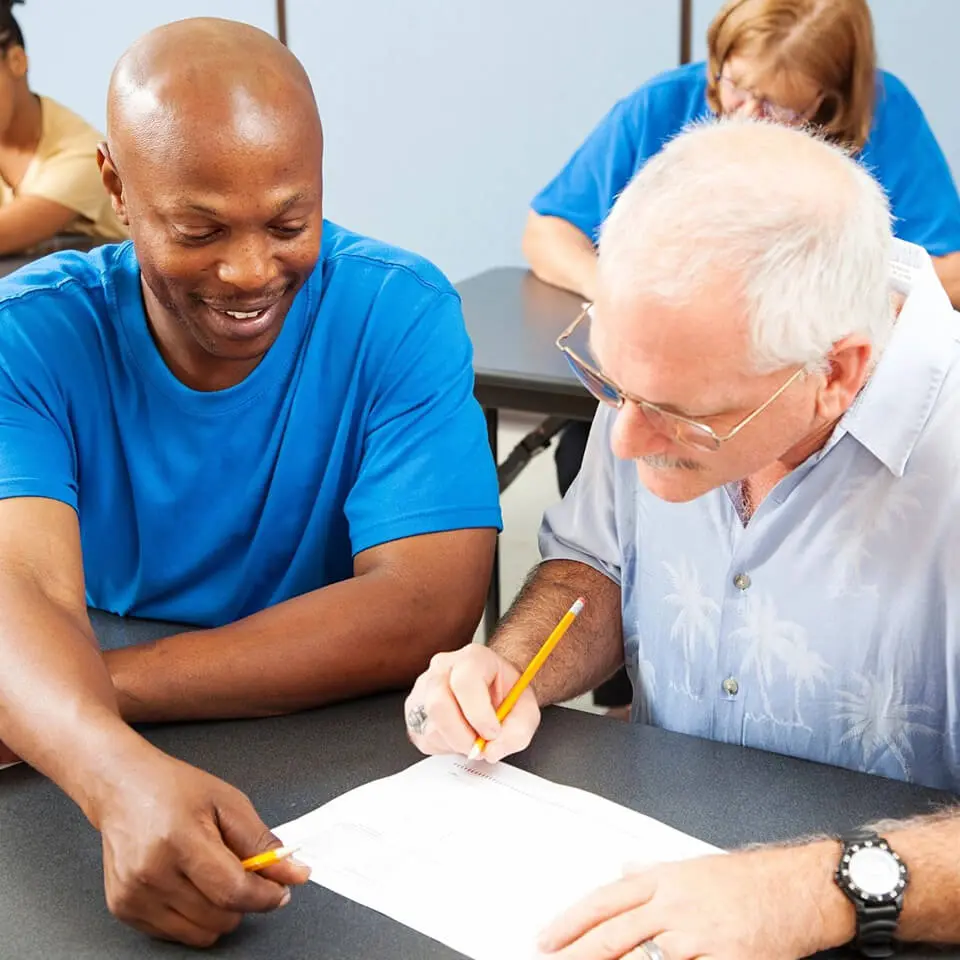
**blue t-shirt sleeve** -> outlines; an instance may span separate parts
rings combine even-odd
[[[390,355],[378,360],[359,473],[345,505],[354,555],[382,543],[417,535],[464,528],[501,528],[497,478],[481,410],[473,395],[472,347],[466,333],[458,295],[452,292],[431,292],[407,327]],[[393,304],[399,314],[403,306]]]
[[[894,232],[902,239],[924,247],[933,257],[960,251],[960,199],[946,159],[919,105],[909,91],[896,77],[884,73],[878,88],[878,102],[873,130],[862,158],[888,193],[894,218]]]
[[[77,509],[77,474],[70,420],[62,386],[47,362],[47,357],[64,348],[64,344],[46,343],[43,336],[32,337],[29,327],[31,310],[44,308],[40,304],[16,300],[4,304],[0,311],[0,499],[19,497],[43,497],[61,501]]]
[[[599,229],[618,196],[630,181],[638,165],[640,150],[637,118],[646,112],[647,90],[642,89],[618,102],[595,128],[553,180],[532,200],[531,207],[537,214],[561,218],[571,223],[593,241],[597,241]]]

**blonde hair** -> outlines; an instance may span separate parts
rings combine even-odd
[[[876,56],[871,15],[866,0],[728,0],[708,28],[708,80],[707,99],[715,113],[721,112],[716,81],[725,62],[733,55],[756,57],[775,71],[799,72],[818,84],[824,93],[824,102],[810,122],[821,129],[822,135],[856,150],[862,149],[868,138],[872,124],[876,81]]]

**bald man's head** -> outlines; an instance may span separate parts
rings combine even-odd
[[[120,216],[129,226],[142,272],[149,318],[170,366],[184,378],[206,384],[244,376],[275,340],[294,294],[318,260],[322,219],[322,130],[311,86],[303,67],[280,42],[257,28],[232,21],[202,18],[175,22],[147,33],[122,56],[111,78],[108,103],[108,140],[102,151],[103,178]]]
[[[176,157],[203,154],[213,142],[233,138],[253,148],[285,124],[293,125],[296,133],[319,136],[319,119],[309,79],[296,57],[272,36],[250,25],[222,19],[199,18],[179,21],[157,28],[136,41],[119,60],[111,78],[108,96],[108,141],[114,159],[165,161],[171,152]]]

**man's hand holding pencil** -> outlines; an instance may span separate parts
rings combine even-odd
[[[580,598],[570,608],[523,671],[491,649],[473,643],[457,651],[435,655],[428,669],[417,681],[404,707],[408,734],[412,742],[425,754],[459,753],[474,759],[480,755],[491,763],[527,748],[540,722],[540,709],[535,695],[530,686],[537,673],[582,609],[585,602]]]

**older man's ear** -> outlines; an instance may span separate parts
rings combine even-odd
[[[868,339],[860,335],[852,335],[842,339],[836,343],[827,358],[827,368],[823,375],[824,382],[817,396],[817,414],[826,422],[832,422],[838,419],[847,411],[866,382],[875,363],[874,352]]]

